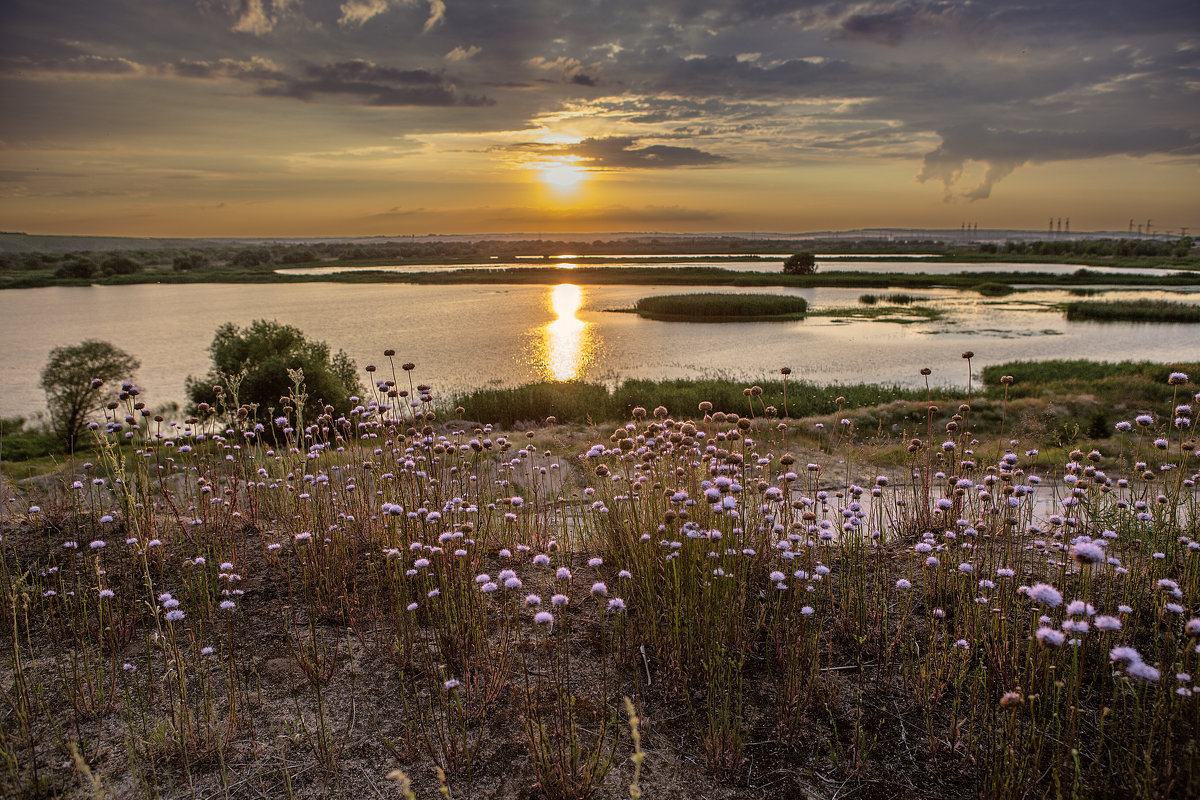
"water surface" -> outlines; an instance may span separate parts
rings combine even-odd
[[[913,292],[948,313],[944,320],[907,325],[813,317],[802,321],[705,324],[652,321],[607,309],[630,308],[639,297],[680,292],[678,286],[574,286],[565,281],[558,287],[518,285],[360,285],[311,283],[292,285],[142,285],[44,288],[0,291],[0,415],[31,415],[43,407],[44,395],[37,382],[51,348],[93,338],[110,341],[142,360],[137,379],[149,406],[183,400],[186,375],[202,375],[209,367],[208,346],[219,323],[272,319],[301,328],[308,336],[344,350],[360,365],[383,364],[382,350],[394,347],[398,362],[416,362],[415,380],[432,384],[440,394],[484,386],[572,378],[613,383],[622,379],[722,376],[751,381],[773,377],[787,364],[795,377],[823,382],[878,382],[922,386],[919,369],[929,366],[935,384],[965,386],[967,377],[961,351],[975,351],[974,367],[1011,360],[1059,358],[1179,360],[1197,358],[1200,325],[1069,322],[1046,304],[1071,299],[1065,291],[1039,291],[993,300],[952,289]],[[855,306],[861,290],[836,288],[758,290],[804,297],[813,308]],[[1137,296],[1197,301],[1200,295],[1154,291]],[[1128,291],[1097,294],[1097,300],[1129,296]],[[702,291],[738,292],[746,289],[706,288]]]

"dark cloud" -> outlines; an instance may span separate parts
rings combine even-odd
[[[398,69],[359,59],[320,65],[308,65],[297,75],[289,74],[267,60],[258,58],[247,61],[224,59],[212,62],[182,61],[170,65],[165,69],[179,77],[203,79],[223,78],[258,83],[258,94],[269,97],[284,97],[308,101],[324,96],[343,96],[360,98],[365,104],[373,106],[473,106],[488,105],[494,102],[487,97],[463,93],[443,73],[420,69]]]
[[[577,143],[565,144],[524,143],[507,146],[503,149],[547,157],[574,157],[581,166],[599,169],[670,169],[688,167],[712,166],[730,161],[728,157],[704,151],[699,148],[657,144],[638,146],[641,142],[633,137],[615,136],[611,137],[587,138]]]
[[[668,145],[652,145],[637,147],[638,141],[632,137],[606,137],[585,139],[577,144],[564,146],[566,153],[582,158],[589,166],[618,169],[669,169],[683,167],[709,166],[729,161],[727,157],[703,151],[697,148]]]
[[[1128,128],[1117,130],[1060,132],[996,130],[976,125],[950,127],[941,133],[942,146],[925,155],[923,168],[917,178],[922,181],[935,180],[942,182],[948,198],[956,196],[969,200],[988,199],[995,184],[1018,168],[1027,164],[1096,158],[1114,155],[1143,156],[1154,154],[1197,155],[1200,151],[1200,136],[1179,129],[1160,127]],[[986,172],[980,183],[959,193],[954,191],[968,162],[987,164]]]
[[[925,33],[961,23],[960,4],[942,3],[893,3],[856,5],[855,10],[837,21],[838,35],[847,38],[859,38],[889,45],[897,45],[910,33],[915,30]]]

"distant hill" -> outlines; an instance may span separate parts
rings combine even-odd
[[[60,253],[88,251],[103,252],[134,250],[193,249],[228,246],[249,240],[223,239],[154,238],[83,236],[32,235],[10,232],[0,232],[0,253],[29,252]]]

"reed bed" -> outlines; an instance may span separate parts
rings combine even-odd
[[[515,434],[484,424],[441,423],[431,388],[404,380],[381,381],[349,411],[307,418],[300,376],[280,416],[262,420],[221,406],[172,423],[152,416],[131,384],[116,394],[107,420],[92,425],[101,456],[70,474],[58,500],[6,510],[0,553],[0,644],[4,649],[0,784],[6,796],[151,797],[832,797],[836,796],[1185,798],[1200,795],[1200,498],[1197,494],[1196,387],[1183,372],[1168,373],[1169,402],[1117,422],[1110,455],[1084,445],[1051,462],[1033,441],[976,435],[971,391],[951,402],[950,420],[935,427],[932,394],[925,419],[896,435],[907,456],[901,468],[883,471],[866,459],[847,398],[833,398],[820,422],[801,422],[754,385],[728,406],[633,407],[625,421],[580,432],[552,426]]]
[[[1067,320],[1178,323],[1200,323],[1200,305],[1178,302],[1158,300],[1135,299],[1118,301],[1072,301],[1063,305]]]

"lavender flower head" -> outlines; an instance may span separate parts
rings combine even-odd
[[[1051,585],[1044,583],[1037,583],[1027,589],[1027,595],[1033,600],[1049,607],[1058,607],[1063,601],[1063,597],[1061,593]]]

